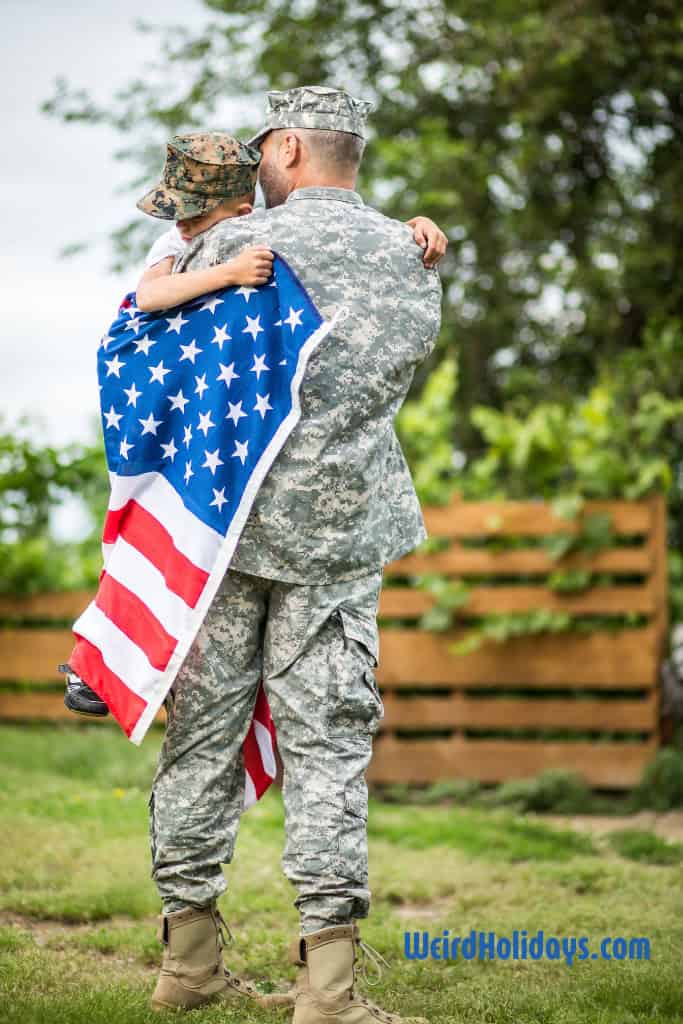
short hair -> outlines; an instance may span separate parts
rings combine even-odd
[[[255,201],[256,195],[255,189],[241,195],[222,199],[220,205],[224,206],[228,208],[233,208],[237,205],[244,203],[249,203],[253,205]]]
[[[304,141],[309,148],[315,161],[326,168],[340,167],[346,170],[356,172],[360,168],[365,142],[361,137],[350,132],[307,128],[308,129],[294,129],[295,132],[300,130],[305,132]],[[284,133],[293,129],[282,128],[277,130]]]

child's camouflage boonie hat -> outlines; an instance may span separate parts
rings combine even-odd
[[[247,196],[255,190],[258,166],[261,158],[259,151],[225,133],[214,131],[174,136],[167,145],[166,161],[163,169],[161,181],[136,204],[141,211],[161,219],[178,220],[202,215],[218,206],[223,200]]]
[[[325,86],[304,86],[282,91],[271,91],[267,93],[266,122],[259,132],[248,141],[249,146],[258,146],[270,131],[282,128],[299,128],[333,130],[355,134],[363,138],[368,113],[374,108],[372,103],[352,96],[343,90]]]

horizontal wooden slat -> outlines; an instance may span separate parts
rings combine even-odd
[[[452,654],[447,647],[466,634],[462,631],[447,635],[411,630],[381,630],[381,655],[378,677],[381,683],[396,686],[459,684],[464,685],[541,685],[545,686],[646,687],[654,684],[657,668],[656,649],[657,637],[651,628],[607,633],[545,635],[517,639],[500,646],[492,643],[466,655]],[[67,630],[0,630],[0,679],[4,681],[24,680],[53,682],[62,678],[56,671],[57,664],[69,657],[73,644],[73,635]]]
[[[458,576],[479,575],[513,575],[546,574],[560,569],[564,571],[578,569],[595,573],[611,573],[616,575],[647,574],[652,570],[652,553],[645,547],[639,547],[605,550],[591,557],[584,555],[572,555],[559,560],[553,559],[548,552],[538,549],[525,549],[497,552],[484,549],[468,549],[458,545],[444,552],[425,555],[409,555],[386,566],[385,577],[408,576],[435,573]]]
[[[377,674],[380,683],[390,686],[448,685],[473,686],[560,686],[608,688],[648,687],[656,683],[658,658],[658,636],[655,627],[627,629],[614,633],[602,631],[521,637],[501,645],[490,643],[466,655],[450,653],[447,647],[466,636],[466,629],[444,634],[408,629],[384,629],[380,631],[380,663]],[[62,629],[0,630],[0,681],[60,681],[62,677],[56,671],[56,665],[68,659],[74,644],[72,632]]]
[[[390,693],[383,693],[385,714],[382,724],[382,730],[438,728],[557,728],[618,731],[643,731],[655,729],[658,722],[656,697],[651,693],[644,699],[622,700],[523,699],[517,700],[506,698],[473,698],[459,693],[446,698],[424,697],[400,699]]]
[[[94,596],[94,591],[70,591],[21,596],[6,595],[0,596],[0,618],[51,619],[69,620],[77,618]]]
[[[580,520],[572,521],[559,518],[553,515],[550,505],[541,501],[519,501],[487,502],[459,501],[447,506],[425,508],[424,515],[427,531],[431,537],[468,537],[513,535],[522,536],[541,536],[553,533],[575,533],[580,525]],[[593,501],[586,503],[585,514],[606,513],[611,516],[611,528],[616,535],[632,535],[649,533],[652,523],[652,510],[648,502],[610,501]]]
[[[461,613],[475,616],[493,613],[524,612],[539,609],[576,614],[622,614],[631,613],[652,614],[655,609],[655,599],[651,588],[647,585],[594,587],[584,592],[563,595],[543,586],[477,586],[472,588],[469,598],[459,609]],[[409,619],[418,617],[435,605],[435,598],[425,591],[397,587],[383,589],[380,597],[379,612],[380,616]]]
[[[552,701],[470,700],[461,696],[447,699],[419,698],[412,700],[394,700],[384,694],[385,716],[381,724],[384,730],[401,728],[438,727],[494,728],[499,727],[567,727],[618,730],[645,730],[654,728],[657,724],[656,707],[653,698],[642,701]],[[0,718],[56,720],[74,720],[75,716],[64,706],[62,693],[0,691]],[[163,709],[156,718],[160,721],[165,720]]]
[[[542,586],[473,586],[471,598],[462,610],[474,615],[496,611],[500,612],[521,611],[542,608],[571,611],[577,614],[618,614],[626,612],[652,613],[654,601],[650,588],[646,585],[597,587],[582,593],[572,594],[560,594]],[[0,618],[35,618],[76,619],[94,596],[91,592],[79,592],[72,594],[38,595],[32,598],[0,599]],[[417,617],[434,605],[434,599],[424,591],[405,588],[384,587],[380,601],[380,615],[400,617]],[[409,558],[388,567],[387,576],[408,572]],[[436,556],[430,556],[422,571],[438,572],[456,571],[439,567]],[[512,571],[513,562],[508,558],[508,569],[500,568],[501,575]],[[521,552],[507,552],[507,556],[515,555],[519,558]],[[527,557],[541,553],[526,552]],[[475,572],[484,572],[483,564]],[[529,567],[524,572],[536,571]],[[483,554],[476,553],[479,559]]]
[[[26,693],[5,691],[0,690],[0,719],[21,721],[28,720],[59,721],[63,720],[78,724],[94,722],[116,724],[115,720],[111,716],[101,717],[77,715],[67,709],[63,702],[63,694],[51,692]],[[155,721],[160,722],[165,722],[165,713],[163,709],[157,715]]]
[[[653,697],[643,701],[550,701],[470,700],[460,697],[446,699],[422,698],[411,700],[394,700],[384,694],[385,716],[381,724],[384,731],[400,728],[441,727],[493,728],[498,727],[574,727],[630,731],[652,729],[657,725],[656,706]],[[16,692],[0,690],[0,719],[21,719],[85,721],[85,716],[76,716],[65,707],[62,692]],[[166,721],[163,709],[157,714],[157,722]],[[88,717],[87,721],[113,721],[113,719]]]
[[[42,628],[32,629],[11,629],[0,629],[0,681],[47,681],[52,682],[64,679],[57,671],[57,665],[67,661],[74,647],[75,640],[71,630]]]
[[[420,742],[396,739],[388,736],[375,742],[368,778],[371,782],[400,783],[427,783],[465,778],[488,782],[500,782],[508,779],[529,777],[550,769],[578,772],[592,785],[628,789],[639,782],[644,766],[656,755],[657,743],[654,739],[645,743],[608,743],[480,740],[458,738]]]
[[[659,641],[657,627],[650,626],[640,629],[630,629],[612,633],[605,631],[521,637],[501,645],[488,643],[467,655],[450,654],[448,646],[464,637],[468,631],[462,630],[449,634],[439,634],[408,629],[385,629],[380,632],[380,660],[377,677],[381,684],[392,687],[411,687],[420,685],[586,687],[613,689],[651,687],[657,683]]]

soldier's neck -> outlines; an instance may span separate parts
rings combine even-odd
[[[314,172],[307,172],[303,169],[293,183],[290,192],[297,189],[309,187],[328,188],[335,188],[355,190],[357,179],[355,175],[347,176],[339,175],[325,174],[318,171]]]

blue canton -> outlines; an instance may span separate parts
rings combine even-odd
[[[290,266],[276,254],[273,279],[259,288],[226,288],[163,312],[143,313],[136,308],[134,292],[125,297],[117,317],[102,340],[98,352],[98,377],[107,463],[112,473],[127,475],[155,472],[162,474],[181,497],[186,507],[211,527],[225,536],[258,462],[277,451],[296,411],[301,377],[309,343],[324,321]]]

